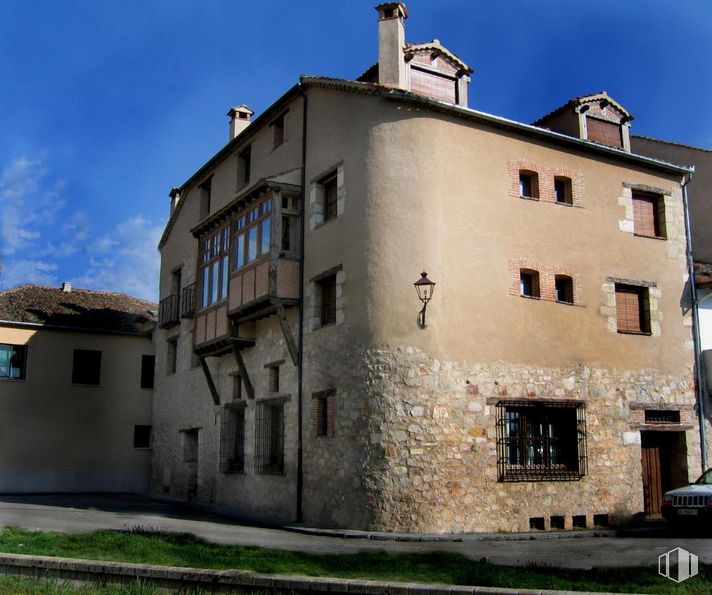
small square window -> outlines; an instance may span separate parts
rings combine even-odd
[[[72,373],[72,384],[95,385],[100,385],[101,361],[102,351],[75,349],[74,353]]]
[[[319,299],[319,321],[321,326],[332,324],[336,322],[336,274],[334,273],[323,278],[317,282]]]
[[[23,345],[18,345],[0,344],[0,378],[19,380],[25,379],[27,346]]]
[[[573,290],[573,281],[570,276],[562,275],[555,275],[555,286],[557,302],[572,304],[574,303]]]
[[[135,425],[134,430],[133,447],[138,448],[145,449],[150,448],[151,444],[151,435],[152,425]]]
[[[154,378],[155,360],[155,356],[151,355],[142,355],[141,369],[140,386],[142,388],[146,388],[150,389],[154,388]]]

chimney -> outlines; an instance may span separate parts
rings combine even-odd
[[[230,117],[228,142],[232,140],[236,137],[249,126],[251,116],[255,113],[250,108],[243,104],[237,107],[232,107],[227,114]]]
[[[400,2],[379,4],[376,8],[379,14],[378,21],[378,60],[379,84],[404,89],[407,89],[406,65],[404,57],[405,37],[405,31],[404,20],[409,16],[404,3]]]
[[[70,293],[72,290],[72,286],[71,282],[64,281],[61,286],[62,291],[66,293]]]
[[[170,213],[173,214],[180,200],[180,188],[174,187],[169,191],[169,196],[171,200],[170,205]]]

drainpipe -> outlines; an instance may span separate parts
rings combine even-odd
[[[307,142],[307,121],[308,101],[307,96],[300,80],[300,93],[303,98],[302,143],[301,199],[300,204],[299,279],[299,314],[298,347],[297,367],[298,379],[297,395],[298,415],[297,477],[296,498],[296,522],[300,524],[303,520],[303,380],[304,326],[304,274],[305,251],[306,207],[306,164]]]
[[[682,188],[686,235],[686,252],[691,304],[694,357],[696,393],[699,421],[700,446],[701,450],[701,464],[703,473],[707,468],[706,415],[705,407],[706,389],[705,371],[701,359],[701,345],[699,325],[698,299],[695,279],[691,237],[691,230],[687,188],[687,184],[691,181],[694,170],[692,174],[687,174],[683,179]]]

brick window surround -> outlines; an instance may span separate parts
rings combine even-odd
[[[537,200],[543,202],[566,206],[583,207],[583,195],[584,187],[582,173],[566,168],[545,166],[542,164],[524,160],[508,161],[507,172],[510,182],[508,196],[512,198]]]
[[[568,267],[546,265],[530,259],[522,258],[509,260],[508,264],[509,278],[509,295],[531,298],[538,298],[539,300],[556,302],[561,304],[584,306],[581,276]]]

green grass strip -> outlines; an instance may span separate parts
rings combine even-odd
[[[262,573],[355,578],[378,580],[506,587],[518,589],[544,589],[646,593],[712,594],[712,566],[700,564],[699,575],[679,584],[659,576],[656,568],[608,568],[583,571],[548,567],[504,567],[470,559],[459,554],[441,552],[406,554],[371,551],[354,554],[315,554],[231,545],[213,544],[188,534],[176,534],[140,529],[125,531],[106,530],[76,534],[30,531],[9,527],[0,532],[0,552],[201,568],[251,570]]]

